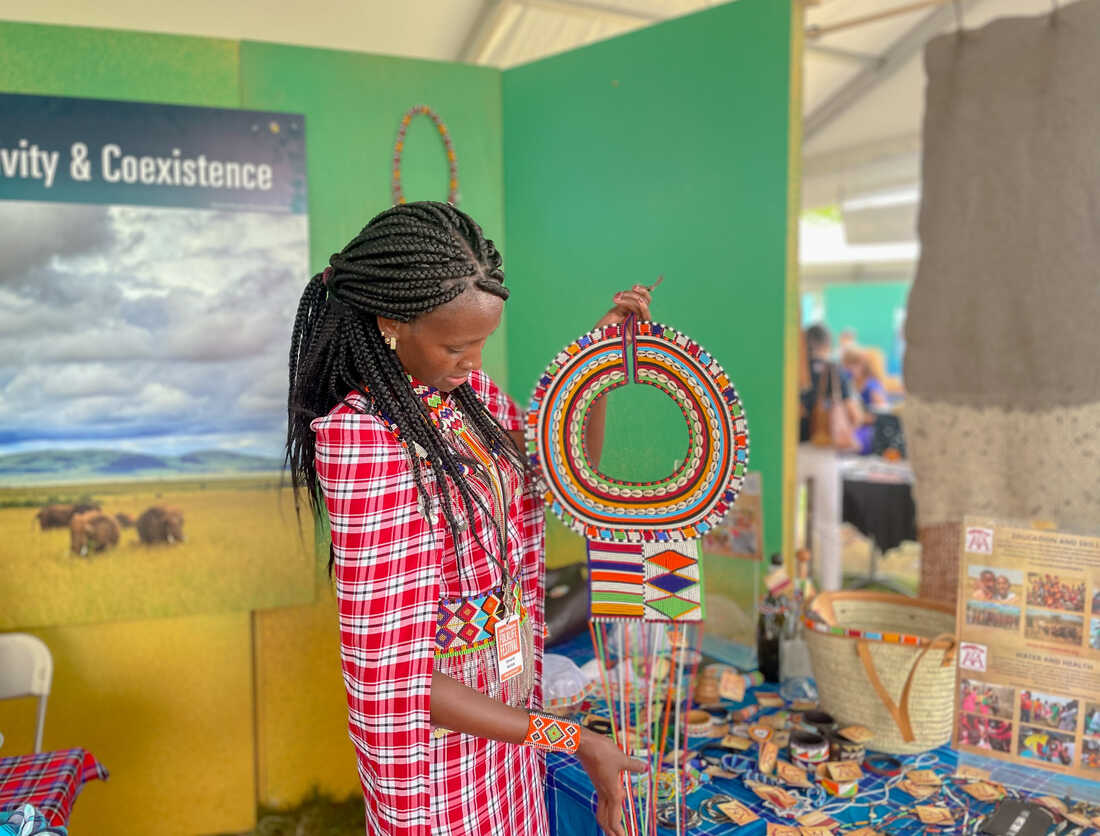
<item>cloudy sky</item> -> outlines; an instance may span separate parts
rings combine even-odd
[[[102,447],[168,454],[215,448],[280,457],[283,443],[289,334],[298,296],[308,280],[308,219],[306,215],[0,201],[0,454],[50,448]]]

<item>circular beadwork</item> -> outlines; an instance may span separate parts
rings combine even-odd
[[[448,159],[449,174],[448,203],[457,206],[459,198],[457,162],[452,140],[441,118],[428,105],[417,105],[405,113],[401,121],[394,148],[392,180],[392,196],[394,205],[407,203],[401,187],[401,161],[408,127],[414,117],[421,114],[428,116],[433,122],[442,138]]]
[[[628,319],[625,323],[596,329],[569,344],[554,358],[536,384],[527,416],[526,449],[531,464],[540,469],[547,491],[543,499],[568,527],[590,540],[642,542],[696,539],[719,522],[738,496],[748,463],[749,445],[746,418],[736,389],[714,357],[683,333],[660,323]],[[653,386],[671,398],[681,410],[688,432],[688,444],[682,465],[662,480],[647,482],[620,481],[597,470],[585,453],[585,435],[591,408],[598,399],[629,382],[628,360],[632,360],[632,382]]]

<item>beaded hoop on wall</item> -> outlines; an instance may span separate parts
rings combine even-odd
[[[748,463],[748,432],[742,405],[733,384],[714,358],[686,335],[658,322],[637,322],[631,316],[621,325],[609,325],[584,335],[565,347],[552,361],[536,385],[527,417],[526,445],[530,463],[540,468],[547,490],[545,501],[566,525],[589,540],[638,543],[692,540],[700,537],[723,518],[738,495]],[[604,475],[588,459],[583,443],[593,402],[631,381],[653,386],[671,397],[680,408],[688,428],[689,444],[683,464],[665,479],[651,482],[631,482]]]
[[[428,105],[416,105],[403,115],[395,143],[393,162],[392,195],[394,204],[402,204],[406,202],[402,189],[400,176],[401,162],[408,127],[414,117],[421,114],[427,115],[434,123],[444,142],[449,165],[449,185],[447,202],[457,207],[459,199],[457,161],[452,141],[442,119]]]

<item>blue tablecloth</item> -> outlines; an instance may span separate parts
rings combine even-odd
[[[596,799],[593,786],[575,758],[561,753],[550,753],[547,758],[547,801],[552,833],[561,836],[595,836],[601,832],[595,822]],[[866,773],[855,799],[829,799],[823,810],[843,826],[855,826],[869,819],[869,805],[874,805],[876,820],[891,812],[923,803],[936,804],[936,800],[918,802],[896,788],[887,789],[885,779]],[[712,779],[687,798],[688,806],[697,809],[700,801],[711,795],[724,794],[736,798],[749,806],[761,817],[758,821],[741,826],[705,822],[687,832],[691,834],[722,834],[728,836],[765,836],[767,821],[798,826],[794,820],[778,818],[764,808],[757,797],[737,779]],[[944,775],[953,775],[957,762],[957,753],[946,745],[927,753],[899,758],[906,767],[930,768]],[[963,820],[942,830],[924,825],[914,815],[890,824],[889,832],[895,836],[926,833],[962,833]],[[570,642],[546,651],[569,656],[579,665],[595,657],[588,637],[583,635]],[[992,810],[994,805],[980,803],[955,789],[952,797],[965,803],[968,823]],[[748,692],[744,705],[753,702],[755,693],[776,688],[766,685]],[[747,769],[755,759],[755,752],[741,760]],[[706,743],[704,739],[691,739],[688,746],[697,747]],[[953,809],[958,812],[964,808],[952,803]]]

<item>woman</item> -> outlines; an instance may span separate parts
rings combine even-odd
[[[368,834],[546,834],[543,760],[537,748],[560,734],[555,746],[573,749],[599,793],[597,821],[610,834],[621,834],[622,771],[646,768],[626,756],[606,737],[540,716],[539,677],[543,636],[543,512],[541,496],[520,452],[522,419],[516,407],[480,368],[482,348],[500,322],[506,297],[500,254],[473,220],[447,203],[415,203],[395,206],[374,218],[305,288],[296,317],[291,348],[287,457],[294,485],[305,489],[318,513],[323,502],[331,527],[330,571],[335,574],[350,729],[366,804]],[[649,291],[640,286],[615,295],[615,305],[597,325],[621,322],[631,313],[648,320]],[[604,414],[593,412],[593,452],[598,457]]]
[[[876,414],[888,409],[889,404],[883,380],[885,375],[879,364],[876,356],[867,351],[849,347],[842,356],[842,363],[850,378],[853,390],[859,395],[862,412],[862,421],[856,430],[856,437],[859,443],[861,455],[869,455],[872,450]]]

